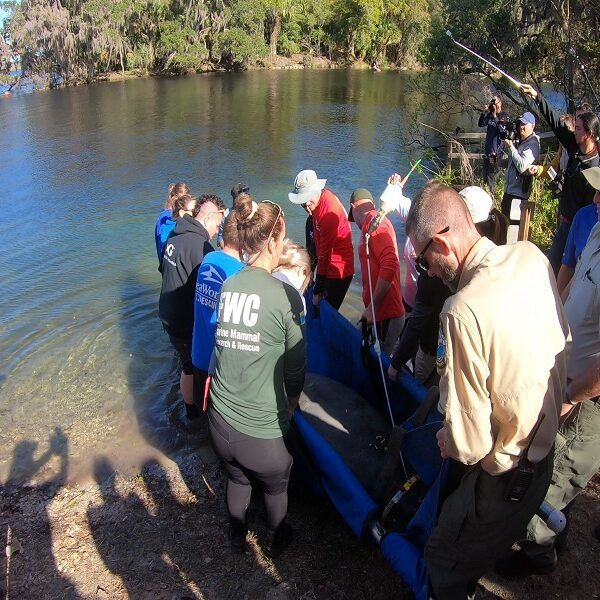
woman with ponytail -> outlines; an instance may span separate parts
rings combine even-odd
[[[292,460],[284,439],[289,429],[291,416],[296,406],[304,384],[306,358],[303,304],[298,292],[290,285],[270,276],[280,261],[285,234],[284,213],[279,205],[266,201],[256,204],[248,194],[237,198],[232,214],[237,226],[240,257],[247,264],[242,270],[225,281],[219,297],[216,332],[215,369],[211,387],[208,417],[211,440],[216,453],[223,463],[227,472],[227,505],[230,522],[230,539],[233,552],[241,553],[246,549],[247,511],[251,495],[251,479],[263,493],[271,537],[269,547],[270,555],[276,558],[291,541],[291,529],[286,521],[288,499],[287,489]]]
[[[561,121],[561,115],[551,107],[543,96],[530,85],[524,84],[521,88],[522,93],[532,98],[536,102],[541,114],[550,126],[558,140],[568,153],[569,159],[564,174],[564,180],[559,202],[560,221],[548,257],[555,273],[558,273],[570,228],[574,217],[579,209],[590,204],[595,194],[595,190],[587,181],[582,172],[591,167],[599,166],[600,122],[595,114],[591,112],[578,112],[575,124],[575,130],[571,131],[567,125]]]
[[[192,210],[194,203],[189,201],[193,199],[189,187],[184,183],[170,184],[165,207],[159,215],[155,225],[155,240],[158,258],[160,263],[162,259],[163,252],[166,240],[175,227],[175,220],[181,216],[180,212],[188,212]]]

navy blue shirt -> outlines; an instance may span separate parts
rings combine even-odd
[[[502,152],[502,141],[499,136],[498,121],[509,121],[509,115],[505,112],[500,112],[496,117],[487,112],[480,115],[478,125],[480,127],[487,127],[485,146],[485,155],[500,155]]]
[[[599,221],[595,202],[580,209],[576,214],[570,228],[562,260],[562,264],[569,267],[574,268],[586,244],[592,229]]]

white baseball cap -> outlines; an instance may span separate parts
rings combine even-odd
[[[488,219],[493,205],[493,201],[490,195],[483,189],[477,186],[469,186],[459,192],[467,207],[474,223],[480,223]]]

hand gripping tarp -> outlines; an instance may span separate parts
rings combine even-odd
[[[441,489],[445,481],[445,473],[434,436],[441,425],[441,418],[434,406],[422,423],[413,426],[412,415],[424,400],[427,392],[409,373],[402,371],[397,384],[387,381],[395,423],[401,423],[406,431],[402,447],[403,456],[429,490],[424,500],[404,531],[387,533],[380,542],[380,550],[393,568],[411,588],[418,599],[426,599],[428,595],[427,575],[423,552],[427,540],[435,524]],[[308,371],[329,377],[353,389],[387,415],[387,409],[377,357],[372,350],[366,365],[361,352],[361,333],[326,302],[320,302],[318,316],[307,314]],[[300,477],[314,490],[324,492],[355,535],[364,538],[368,520],[380,509],[339,455],[297,410],[294,420],[302,441],[302,449],[295,452],[295,466]],[[385,373],[389,365],[389,358],[384,354],[382,358]]]

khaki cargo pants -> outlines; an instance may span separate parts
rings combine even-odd
[[[600,399],[586,401],[578,405],[561,426],[557,435],[554,468],[550,485],[545,500],[556,508],[562,510],[581,492],[600,467]],[[554,564],[556,560],[554,545],[556,534],[548,528],[543,520],[536,516],[530,522],[527,529],[527,541],[519,543],[530,559],[541,565]]]

